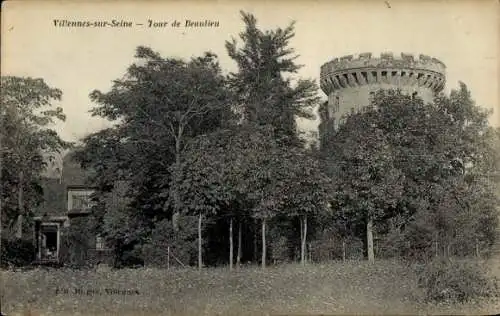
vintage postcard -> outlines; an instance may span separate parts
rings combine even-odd
[[[500,61],[500,2],[492,0],[420,1],[322,1],[9,1],[1,3],[1,86],[0,315],[213,315],[494,314],[500,311]]]

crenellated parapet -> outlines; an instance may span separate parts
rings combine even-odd
[[[356,56],[349,55],[334,59],[326,63],[321,67],[320,84],[323,91],[328,95],[333,91],[345,88],[374,84],[387,84],[399,86],[404,85],[416,86],[429,89],[435,92],[441,91],[444,87],[446,79],[445,73],[446,65],[438,59],[422,54],[417,57],[411,54],[402,53],[397,57],[392,53],[383,53],[376,57],[372,56],[372,53],[363,53]]]

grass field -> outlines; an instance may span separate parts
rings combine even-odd
[[[413,270],[397,262],[381,261],[373,265],[363,262],[299,265],[287,265],[272,267],[262,270],[258,267],[247,267],[231,272],[226,268],[207,268],[200,272],[193,269],[174,270],[144,269],[130,269],[111,271],[81,271],[40,269],[22,272],[3,271],[2,281],[4,290],[1,310],[8,315],[212,315],[321,314],[448,314],[493,314],[500,305],[496,302],[479,302],[453,306],[443,305],[439,306],[423,303],[421,291],[416,287],[416,277]]]

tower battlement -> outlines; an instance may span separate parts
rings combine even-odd
[[[439,92],[444,88],[445,82],[445,73],[446,67],[444,63],[437,59],[427,55],[421,54],[417,58],[412,54],[401,53],[399,57],[395,57],[393,53],[381,53],[380,56],[374,57],[372,53],[363,53],[356,55],[348,55],[336,58],[322,65],[320,73],[320,84],[323,91],[328,95],[332,92],[339,89],[360,86],[370,84],[410,85],[431,89],[435,92]]]

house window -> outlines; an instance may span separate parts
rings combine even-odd
[[[91,198],[91,196],[93,192],[92,190],[70,190],[68,193],[68,210],[89,210],[93,205]]]
[[[104,242],[102,237],[101,236],[97,236],[96,239],[96,249],[104,249]]]
[[[86,209],[90,208],[90,204],[89,197],[85,196],[77,195],[73,195],[73,209]]]

